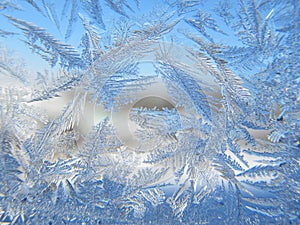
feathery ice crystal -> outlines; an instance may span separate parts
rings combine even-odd
[[[299,2],[295,0],[222,0],[218,2],[198,0],[167,0],[163,1],[131,0],[28,0],[24,1],[0,0],[1,25],[0,36],[2,43],[0,58],[0,143],[0,223],[7,224],[247,224],[300,224],[300,113]],[[19,46],[30,50],[50,65],[48,69],[29,71],[30,59],[21,60],[10,51],[12,39]],[[63,100],[65,105],[59,109],[58,102]]]

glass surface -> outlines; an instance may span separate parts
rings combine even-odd
[[[300,224],[300,127],[299,0],[221,0],[217,1],[187,0],[0,0],[0,211],[0,224],[210,224],[214,225],[229,224]]]

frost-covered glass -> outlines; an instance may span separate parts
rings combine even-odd
[[[216,1],[190,0],[0,0],[0,192],[0,224],[217,224],[296,224],[300,224],[300,69],[299,63],[300,17],[299,0],[222,0]]]

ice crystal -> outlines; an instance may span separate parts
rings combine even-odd
[[[281,1],[225,0],[215,4],[200,0],[152,1],[140,0],[75,0],[55,1],[51,0],[18,2],[6,0],[0,2],[1,22],[0,37],[7,46],[1,47],[0,66],[0,223],[9,224],[300,224],[300,189],[300,116],[299,37],[299,3],[295,0]],[[46,68],[30,68],[30,54],[22,59],[9,49],[14,47],[9,39],[24,52],[27,48],[50,65]]]

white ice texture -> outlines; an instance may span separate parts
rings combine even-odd
[[[224,0],[216,1],[194,0],[65,0],[61,1],[49,0],[0,0],[0,38],[2,43],[0,61],[0,224],[210,224],[214,225],[294,224],[300,224],[300,63],[299,0]],[[35,68],[30,57],[37,59],[48,65],[44,68]],[[18,50],[23,53],[29,50],[28,57],[18,56]]]

